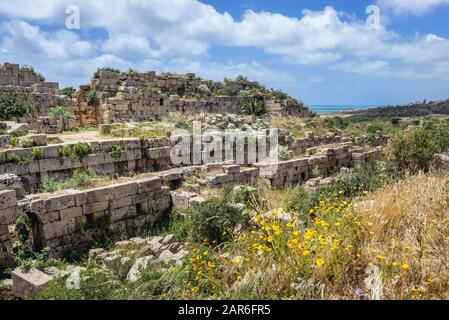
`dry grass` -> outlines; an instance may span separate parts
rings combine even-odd
[[[387,289],[386,296],[391,295],[395,297],[416,299],[423,298],[444,298],[449,288],[448,280],[449,276],[449,201],[448,184],[449,180],[441,176],[419,174],[404,179],[373,194],[368,196],[368,200],[363,203],[365,220],[370,221],[371,241],[368,249],[372,252],[373,264],[383,264],[380,260],[384,259],[386,265],[397,264],[411,270],[408,276],[397,281],[398,274],[391,274],[391,286]],[[390,268],[386,268],[384,272],[391,272]]]

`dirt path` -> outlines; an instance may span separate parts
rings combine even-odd
[[[83,131],[74,133],[58,134],[51,134],[47,136],[51,137],[58,138],[62,140],[64,142],[85,142],[99,140],[107,140],[108,138],[101,135],[100,135],[99,131]]]

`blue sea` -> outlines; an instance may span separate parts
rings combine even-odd
[[[382,106],[376,105],[312,105],[308,106],[311,110],[319,114],[323,114],[334,113],[353,110],[365,110],[367,109],[380,107]]]

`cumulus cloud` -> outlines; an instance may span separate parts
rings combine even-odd
[[[400,15],[402,14],[406,14],[421,15],[429,12],[441,5],[449,4],[449,0],[377,0],[378,4],[382,7],[386,9],[391,10],[396,14]]]
[[[209,55],[211,47],[229,47],[256,48],[268,56],[278,57],[285,63],[323,66],[330,69],[363,74],[382,75],[396,75],[406,77],[430,76],[447,78],[448,76],[434,70],[446,67],[440,61],[449,61],[449,40],[435,34],[417,36],[411,39],[405,39],[383,26],[376,30],[369,29],[365,22],[329,7],[319,11],[304,10],[300,17],[290,17],[278,13],[247,11],[239,21],[226,12],[220,13],[214,7],[195,0],[116,0],[102,1],[80,0],[76,2],[81,11],[81,30],[75,32],[64,29],[66,6],[73,2],[68,0],[44,0],[39,2],[20,0],[0,0],[0,15],[6,20],[0,27],[1,58],[13,57],[41,65],[49,59],[69,68],[75,63],[84,65],[77,72],[90,72],[99,64],[140,68],[154,67],[158,68],[169,67],[184,71],[192,71],[213,78],[240,73],[252,75],[259,80],[270,80],[270,75],[279,79],[291,79],[292,75],[273,71],[254,61],[238,61],[233,64],[210,62]],[[379,4],[397,12],[424,12],[448,0],[391,0],[379,0]],[[93,38],[92,33],[103,31],[106,36]],[[42,30],[41,25],[52,26],[51,31]]]

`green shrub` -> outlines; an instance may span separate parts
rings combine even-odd
[[[219,96],[237,96],[238,94],[238,90],[233,87],[229,85],[225,85],[223,88],[219,89],[214,92],[214,95]]]
[[[99,105],[99,98],[97,96],[98,90],[94,89],[92,89],[87,93],[86,98],[87,102],[91,105],[95,105],[93,106]]]
[[[67,118],[72,116],[72,114],[71,110],[67,107],[58,106],[53,108],[48,112],[48,116],[51,118]]]
[[[85,187],[91,184],[94,180],[98,180],[99,176],[95,172],[93,169],[89,168],[90,169],[81,169],[75,170],[71,177],[68,179],[63,181],[59,181],[53,178],[47,178],[44,182],[42,187],[42,191],[46,193],[51,193],[60,190],[72,189],[76,189],[81,187]]]
[[[74,145],[70,146],[71,145],[65,145],[59,148],[58,151],[61,156],[66,157],[76,158],[77,157],[81,159],[83,157],[91,152],[90,148],[87,144],[79,142]]]
[[[35,71],[35,69],[33,67],[24,65],[23,67],[24,69],[28,69],[31,73],[39,77],[40,82],[45,82],[46,79],[45,78],[43,75]]]
[[[121,71],[117,69],[109,67],[104,67],[102,68],[98,68],[96,72],[94,73],[93,78],[96,79],[100,78],[100,72],[103,71],[109,71],[115,73],[120,73]]]
[[[37,114],[37,110],[33,105],[28,102],[23,100],[19,95],[14,95],[0,92],[0,120],[13,120],[24,116],[28,116],[35,117]]]
[[[31,221],[27,215],[23,214],[16,220],[15,225],[15,229],[20,241],[23,243],[25,243],[29,240],[31,231]]]
[[[113,158],[116,159],[120,159],[121,155],[122,155],[123,149],[121,146],[117,145],[112,148],[112,152],[111,153]]]
[[[43,153],[43,149],[41,148],[33,148],[31,151],[31,155],[29,156],[29,160],[36,160],[40,159]]]
[[[247,214],[243,214],[243,210],[234,204],[239,202],[234,200],[236,195],[228,188],[224,188],[219,195],[215,196],[200,204],[195,204],[190,208],[188,210],[186,219],[188,219],[187,223],[191,228],[189,231],[189,237],[198,242],[201,242],[206,239],[211,242],[224,243],[222,242],[230,241],[232,232],[238,224],[246,225],[249,221],[249,217]]]
[[[449,124],[428,121],[421,126],[410,131],[403,131],[399,132],[392,137],[386,149],[387,157],[393,170],[400,173],[406,172],[415,173],[419,171],[427,172],[430,168],[433,156],[438,153],[448,152],[449,148]]]
[[[278,145],[275,149],[270,152],[270,159],[278,159],[283,161],[292,159],[293,157],[293,152],[286,146]]]
[[[279,90],[273,90],[271,93],[274,98],[278,100],[286,100],[290,99],[290,96],[286,93],[283,92]]]
[[[259,100],[251,100],[251,101],[245,104],[242,109],[243,113],[247,114],[248,115],[252,115],[259,116],[263,115],[267,112],[265,103],[263,101]]]
[[[340,196],[349,201],[364,194],[366,192],[372,192],[380,188],[392,180],[391,172],[381,163],[370,163],[351,174],[341,177],[335,179],[328,185],[320,187],[311,191],[306,190],[301,184],[295,187],[288,205],[288,210],[295,210],[299,212],[308,212],[312,208],[321,200],[338,194]]]
[[[22,158],[20,156],[15,153],[9,153],[7,156],[7,162],[17,163],[22,161]]]
[[[62,89],[61,88],[60,93],[69,97],[70,98],[74,97],[73,96],[73,93],[77,92],[75,91],[77,90],[72,87],[67,87]]]

